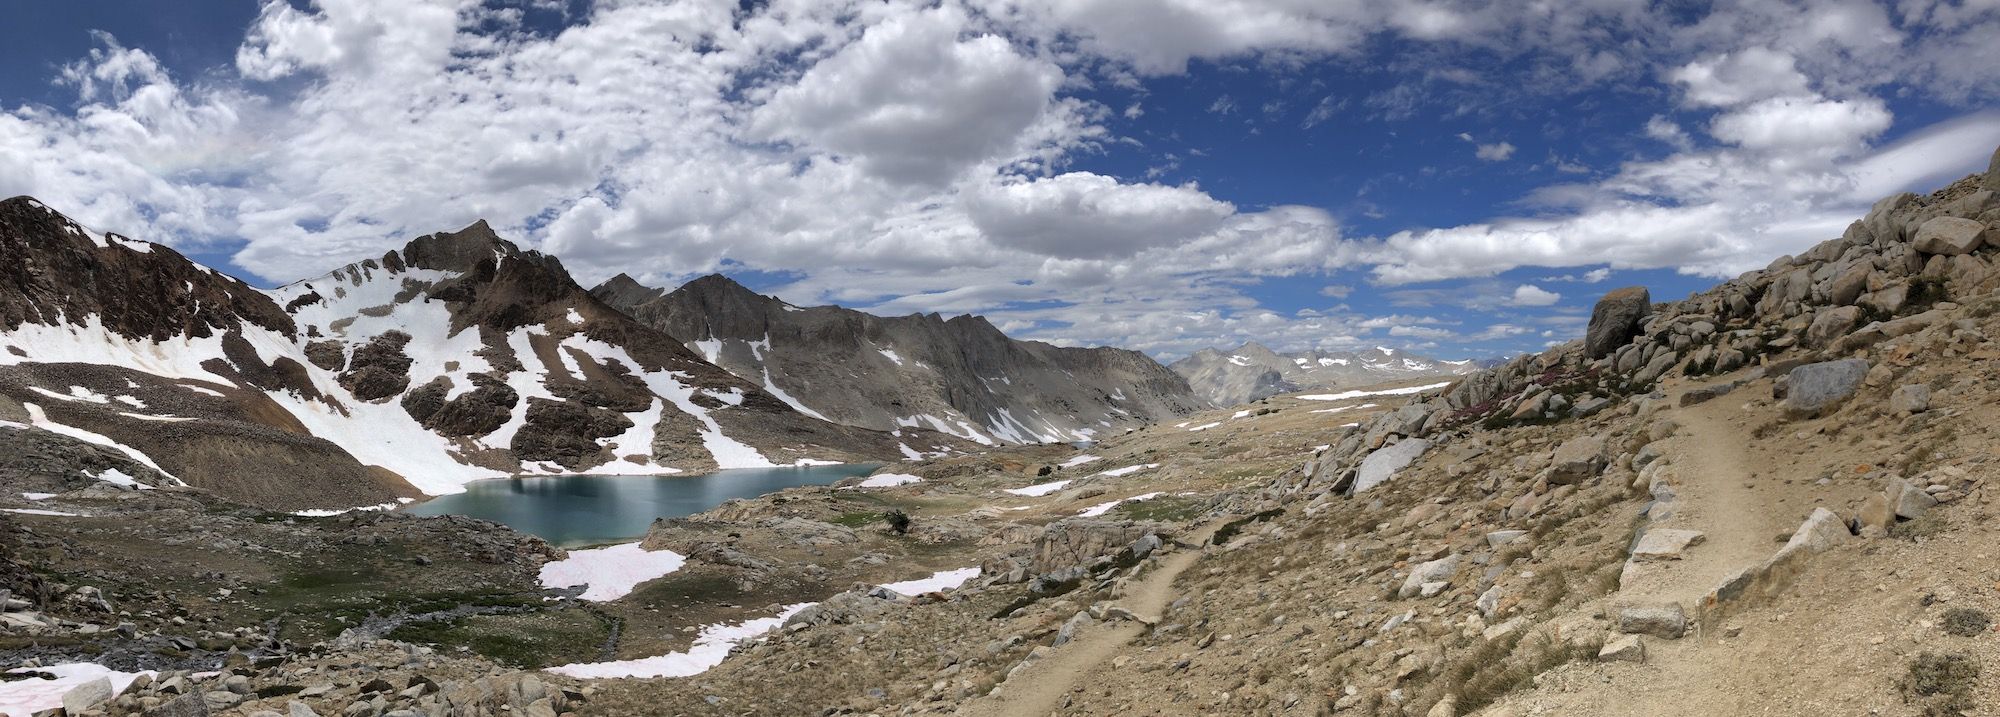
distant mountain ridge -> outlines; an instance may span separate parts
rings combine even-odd
[[[1219,407],[1251,402],[1280,393],[1367,385],[1409,378],[1462,375],[1485,367],[1477,360],[1446,361],[1379,346],[1359,351],[1309,351],[1281,354],[1257,342],[1248,342],[1232,350],[1203,349],[1168,366],[1186,379],[1197,394]]]
[[[645,286],[621,274],[591,290],[600,300],[676,338],[711,362],[789,403],[800,412],[848,425],[881,430],[926,427],[984,444],[1075,441],[1180,415],[1205,407],[1180,376],[1139,352],[1113,348],[1072,348],[1010,338],[982,317],[967,315],[946,319],[935,313],[886,318],[836,306],[800,307],[752,291],[721,274],[702,277],[672,291]]]

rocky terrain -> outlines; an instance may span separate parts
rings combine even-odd
[[[967,315],[946,319],[936,314],[880,317],[836,306],[799,307],[753,292],[720,274],[701,278],[670,292],[646,287],[622,274],[591,290],[603,302],[675,337],[713,363],[785,400],[799,411],[847,425],[887,431],[913,427],[932,429],[986,445],[1089,440],[1185,414],[1203,405],[1184,380],[1142,353],[1114,348],[1074,348],[1010,339],[982,317]]]
[[[176,484],[146,489],[74,473],[140,475],[128,455],[43,429],[8,427],[44,458],[4,463],[5,640],[31,664],[9,672],[0,695],[39,691],[69,714],[598,714],[621,715],[1021,714],[1463,715],[1856,714],[1928,716],[1992,714],[2000,687],[1994,467],[2000,324],[2000,152],[1992,169],[1929,194],[1888,197],[1840,237],[1682,300],[1655,304],[1641,287],[1612,291],[1599,302],[1585,338],[1429,389],[1378,387],[1327,400],[1282,395],[1105,437],[1086,451],[1060,445],[1011,446],[895,464],[835,486],[795,488],[655,525],[617,565],[668,565],[656,574],[598,573],[585,585],[551,586],[548,575],[605,553],[558,550],[477,520],[366,514],[311,519],[259,510]]]
[[[1314,350],[1281,354],[1253,341],[1231,350],[1204,349],[1170,364],[1169,368],[1184,377],[1196,394],[1215,406],[1233,406],[1284,393],[1373,385],[1401,379],[1466,375],[1489,365],[1475,360],[1445,361],[1380,347],[1355,352]]]
[[[800,413],[769,392],[713,366],[674,340],[600,303],[573,281],[555,258],[514,247],[482,224],[416,239],[397,251],[266,293],[194,263],[165,247],[90,230],[30,198],[0,201],[0,345],[0,421],[29,425],[113,449],[147,470],[125,473],[151,485],[186,484],[270,508],[349,508],[453,491],[468,480],[524,473],[653,473],[792,464],[801,461],[869,461],[956,450],[971,444],[921,427],[890,433],[829,422]]]

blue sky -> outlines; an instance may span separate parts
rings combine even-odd
[[[1657,298],[1674,298],[1832,237],[1886,193],[1928,190],[1982,167],[2000,138],[2000,7],[1985,1],[1746,0],[1658,7],[1634,0],[1534,3],[1197,0],[964,0],[960,2],[629,2],[281,0],[265,2],[26,4],[0,35],[0,194],[31,194],[93,226],[165,243],[266,286],[302,278],[483,217],[519,243],[556,253],[587,283],[622,271],[662,286],[718,270],[796,303],[839,303],[884,313],[983,313],[1018,337],[1140,348],[1164,359],[1253,339],[1283,349],[1394,346],[1457,359],[1531,351],[1578,336],[1595,296],[1620,285],[1645,284]]]

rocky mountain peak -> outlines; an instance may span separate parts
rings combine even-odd
[[[640,303],[654,299],[664,294],[663,291],[645,286],[627,274],[621,272],[590,290],[593,295],[616,297],[618,303]]]
[[[402,261],[412,267],[465,273],[473,271],[477,265],[483,261],[518,255],[522,253],[516,245],[499,237],[486,221],[482,219],[455,232],[443,232],[422,236],[408,242],[401,252]]]
[[[0,330],[11,330],[25,323],[86,325],[93,321],[122,336],[161,341],[173,336],[207,337],[246,321],[289,336],[295,330],[289,318],[258,291],[239,280],[200,265],[167,247],[93,230],[31,197],[19,196],[0,203],[0,282],[10,289],[0,296]]]

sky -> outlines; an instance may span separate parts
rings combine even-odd
[[[1017,338],[1141,349],[1163,360],[1253,340],[1281,350],[1395,347],[1447,358],[1486,358],[1542,349],[1580,336],[1595,298],[1613,287],[1645,285],[1657,301],[1677,298],[1837,236],[1876,200],[1902,190],[1926,192],[1986,166],[2000,133],[2000,0],[1474,1],[1430,0],[955,0],[944,2],[561,0],[299,0],[175,2],[22,3],[0,33],[0,197],[27,193],[95,228],[162,243],[265,287],[293,282],[484,217],[511,241],[557,255],[586,286],[621,272],[664,288],[716,271],[799,305],[835,303],[882,314],[980,313]]]

